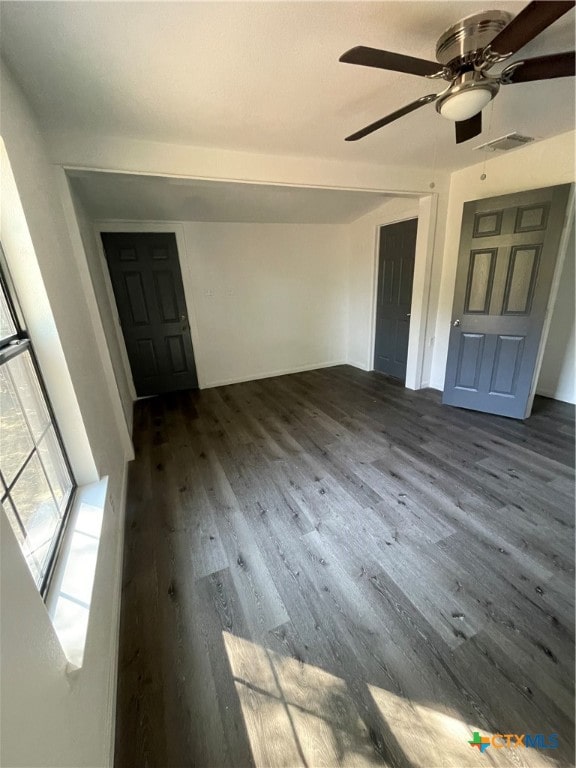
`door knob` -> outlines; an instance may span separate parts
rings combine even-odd
[[[459,327],[460,325],[460,319],[455,319],[452,324],[454,328],[455,327]]]
[[[181,315],[180,319],[181,325],[181,330],[184,331],[188,329],[188,325],[187,316],[185,315]]]
[[[411,313],[406,313],[406,317],[409,317],[407,318],[411,317]]]

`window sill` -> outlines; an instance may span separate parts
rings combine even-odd
[[[76,492],[62,546],[46,598],[46,606],[56,633],[69,663],[70,672],[82,666],[88,627],[91,603],[107,488],[107,477],[97,482],[79,487]]]

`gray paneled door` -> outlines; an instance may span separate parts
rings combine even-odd
[[[417,218],[380,227],[379,244],[378,291],[377,295],[374,369],[404,381],[406,376],[406,371],[415,252],[417,225]]]
[[[443,403],[516,418],[527,418],[531,407],[531,390],[566,211],[570,184],[466,203],[464,207]]]
[[[150,395],[177,390],[197,388],[198,384],[175,235],[171,233],[101,233],[136,391],[139,396]]]

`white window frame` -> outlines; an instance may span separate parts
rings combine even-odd
[[[42,376],[10,276],[1,244],[0,245],[0,289],[5,299],[16,332],[0,340],[0,367],[22,354],[28,352],[39,383],[43,400],[49,416],[49,423],[45,431],[53,427],[59,450],[59,454],[65,466],[70,479],[71,485],[58,526],[53,535],[48,555],[38,577],[33,576],[42,597],[46,598],[74,500],[77,485],[71,467],[60,433]],[[22,532],[26,536],[27,532],[16,504],[12,498],[11,492],[30,461],[37,456],[43,468],[43,464],[36,440],[33,440],[33,447],[10,482],[6,481],[2,472],[2,465],[0,456],[0,501],[13,512],[9,517],[17,522]],[[52,489],[48,475],[45,471],[47,483]]]

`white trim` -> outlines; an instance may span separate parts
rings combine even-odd
[[[184,182],[190,182],[200,181],[265,186],[274,186],[310,189],[358,192],[370,192],[386,196],[391,199],[404,198],[412,199],[419,198],[425,193],[421,190],[413,189],[408,190],[386,189],[380,187],[364,186],[355,186],[332,184],[318,184],[289,182],[266,179],[250,179],[243,177],[225,177],[206,175],[177,174],[163,171],[140,171],[129,169],[79,165],[62,162],[61,167],[67,171],[72,171],[152,177],[180,180]]]
[[[348,360],[346,364],[356,368],[360,370],[367,371],[371,371],[372,369],[363,362]]]
[[[158,232],[175,234],[185,299],[197,373],[198,383],[200,389],[210,386],[205,383],[202,349],[193,294],[190,289],[194,284],[187,247],[183,222],[101,220],[94,223],[97,232],[112,232],[151,233]],[[124,339],[119,322],[115,316],[115,324],[123,352],[123,360],[126,353],[125,364],[130,368]],[[110,280],[110,287],[113,299],[113,307],[116,308],[116,304]],[[131,371],[130,372],[130,380],[134,387]],[[109,280],[108,269],[106,265],[106,272]],[[136,399],[136,393],[134,389],[134,399]]]
[[[575,195],[575,185],[571,184],[567,202],[567,206],[562,231],[558,248],[558,253],[544,320],[537,357],[534,368],[532,381],[524,418],[528,418],[532,410],[534,397],[536,393],[537,386],[553,314],[565,259],[575,219],[574,201]]]
[[[556,401],[574,405],[574,401],[565,399],[559,397],[556,391],[550,390],[546,388],[537,387],[535,395],[545,397]]]
[[[269,372],[263,372],[256,373],[242,377],[228,379],[218,380],[204,384],[203,389],[230,385],[233,384],[253,381],[302,372],[349,364],[344,360],[339,361],[323,362],[294,367],[286,369],[281,369]]]
[[[376,225],[374,229],[373,239],[372,288],[371,307],[370,318],[371,316],[368,344],[367,365],[366,370],[370,371],[374,370],[375,341],[376,331],[377,296],[378,286],[379,254],[380,229],[388,223]],[[395,221],[390,223],[398,223]],[[413,216],[408,218],[414,218]]]
[[[428,387],[428,381],[424,381],[424,362],[428,329],[430,297],[432,281],[432,266],[436,233],[438,198],[438,194],[431,194],[419,198],[418,224],[415,257],[409,338],[405,387],[415,390]]]

